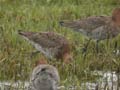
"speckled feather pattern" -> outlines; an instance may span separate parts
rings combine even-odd
[[[37,65],[39,66],[35,67],[30,78],[30,85],[28,90],[58,90],[57,87],[59,86],[60,78],[58,72],[56,68],[50,65],[44,64],[40,65]]]
[[[19,34],[21,35],[33,45],[37,50],[41,52],[47,57],[51,59],[53,58],[62,59],[64,54],[67,53],[71,52],[70,51],[70,48],[69,43],[67,39],[61,35],[53,32],[30,32],[20,31]]]
[[[113,38],[117,36],[120,32],[120,8],[115,8],[112,13],[112,16],[93,16],[79,20],[71,21],[67,20],[69,21],[62,21],[60,22],[61,26],[68,27],[72,29],[73,31],[77,31],[90,38],[98,40],[102,40],[110,38]]]
[[[108,23],[111,18],[110,16],[91,16],[91,17],[80,19],[82,20],[78,20],[70,21],[68,20],[62,21],[61,25],[65,27],[70,27],[68,28],[74,29],[74,30],[79,32],[80,29],[85,30],[83,31],[89,32],[93,30],[94,29],[106,24],[107,23]]]
[[[95,31],[94,29],[89,37],[93,38],[94,39],[101,40],[113,38],[117,36],[120,32],[120,27],[118,26],[116,26],[111,23],[106,25],[105,25],[95,29]]]

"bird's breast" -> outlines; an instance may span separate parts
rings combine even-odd
[[[52,48],[45,48],[38,44],[33,42],[30,43],[39,51],[44,54],[47,58],[51,59],[54,58],[55,52],[54,54],[54,49]]]

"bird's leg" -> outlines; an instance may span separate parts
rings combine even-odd
[[[98,44],[100,40],[97,40],[96,43],[96,51],[98,54],[99,51]]]
[[[84,53],[83,59],[85,60],[87,53],[87,49],[91,40],[91,38],[90,38],[85,46],[82,50],[83,55]]]
[[[91,40],[91,38],[90,38],[87,43],[86,43],[84,48],[82,48],[82,52],[83,54],[87,52],[87,49]]]

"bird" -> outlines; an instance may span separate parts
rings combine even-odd
[[[41,58],[36,61],[35,60],[34,67],[35,67],[42,64],[48,64],[48,63],[45,57],[41,57]]]
[[[22,37],[28,41],[35,47],[38,52],[40,52],[46,57],[51,60],[54,58],[57,60],[63,60],[64,63],[70,63],[73,59],[71,52],[70,45],[69,41],[63,36],[57,33],[53,32],[34,32],[26,31],[18,30],[18,34],[22,36]]]
[[[120,32],[120,8],[116,8],[116,10],[115,8],[112,14],[112,16],[110,22],[108,22],[108,23],[97,28],[93,30],[92,31],[90,35],[89,36],[94,39],[101,40],[103,40],[113,38],[117,36]]]
[[[102,40],[109,39],[116,37],[120,32],[120,8],[115,8],[112,12],[112,16],[91,16],[80,20],[70,21],[69,20],[65,21],[61,21],[59,22],[61,26],[68,27],[72,29],[74,31],[80,32],[82,34],[88,37],[89,39],[88,43],[85,46],[85,50],[86,52],[86,48],[87,48],[90,41],[92,39],[97,41],[96,46],[97,52],[98,50],[98,42]]]
[[[64,20],[59,22],[59,23],[61,26],[70,28],[74,31],[79,32],[84,35],[87,36],[88,36],[89,33],[93,30],[99,27],[104,25],[108,22],[110,21],[110,16],[92,16],[78,20]]]
[[[60,77],[58,72],[57,68],[54,67],[54,66],[47,64],[40,64],[38,65],[34,68],[30,77],[30,83],[28,87],[28,90],[58,90],[59,88]]]

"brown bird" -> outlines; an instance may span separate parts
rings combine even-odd
[[[67,39],[61,35],[53,32],[27,32],[19,30],[18,33],[31,43],[34,47],[48,58],[51,59],[55,58],[58,59],[64,60],[65,63],[69,63],[72,59],[72,56],[70,50],[70,45]]]
[[[98,42],[101,40],[113,38],[117,36],[120,32],[120,8],[115,8],[112,13],[112,16],[97,16],[87,17],[89,18],[73,21],[62,21],[60,22],[61,26],[72,28],[74,31],[78,31],[84,35],[88,36],[90,39],[89,42],[92,39],[98,40],[97,41],[97,45],[96,45],[98,48]],[[89,41],[86,46],[87,47],[88,47]]]
[[[115,8],[112,14],[111,20],[106,24],[99,27],[93,30],[92,31],[90,35],[88,36],[94,39],[101,40],[113,38],[117,36],[120,32],[120,8],[116,8],[116,10]]]
[[[61,21],[59,22],[61,26],[70,28],[75,31],[82,33],[84,35],[88,36],[90,32],[91,34],[92,30],[93,30],[99,27],[104,25],[108,22],[110,21],[110,17],[108,16],[91,16],[80,20],[73,20],[75,21],[67,20]]]
[[[59,82],[60,82],[60,78],[58,72],[56,68],[50,65],[46,64],[41,64],[37,66],[36,66],[33,71],[31,76],[30,77],[30,84],[28,88],[28,90],[58,90]]]
[[[42,64],[48,64],[47,60],[43,57],[42,56],[39,60],[35,61],[34,67],[35,67]]]

